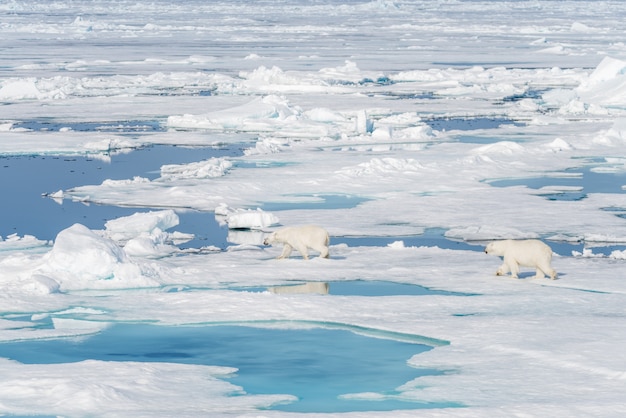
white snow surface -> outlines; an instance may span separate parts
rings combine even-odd
[[[507,238],[551,238],[599,245],[626,242],[625,186],[614,193],[590,193],[582,200],[549,200],[526,186],[493,187],[490,180],[566,176],[590,164],[598,174],[626,172],[626,46],[623,25],[626,1],[385,1],[272,1],[268,2],[74,1],[70,4],[38,0],[0,3],[0,155],[87,155],[107,161],[113,154],[152,144],[199,146],[245,142],[243,155],[163,166],[156,180],[140,176],[44,191],[54,197],[108,205],[148,207],[155,210],[109,221],[97,231],[76,222],[50,242],[19,232],[0,238],[0,341],[89,336],[116,322],[150,322],[160,325],[231,323],[315,321],[346,324],[417,335],[450,343],[406,359],[411,366],[446,370],[442,375],[421,377],[397,388],[397,397],[425,402],[456,402],[464,407],[407,411],[345,413],[342,417],[624,416],[626,383],[625,250],[601,256],[591,250],[553,256],[559,280],[495,277],[499,260],[478,251],[406,246],[401,240],[384,247],[333,245],[333,236],[413,236],[431,227],[444,229],[448,238],[473,241]],[[294,400],[291,395],[251,395],[223,379],[236,371],[228,367],[154,363],[85,361],[65,364],[29,365],[0,358],[0,414],[15,415],[188,417],[195,416],[289,417],[302,415],[266,409],[277,402]],[[234,291],[232,287],[268,287],[302,281],[327,282],[359,279],[392,281],[473,294],[369,297]],[[181,252],[175,244],[193,237],[176,232],[178,208],[213,211],[233,229],[256,228],[249,237],[230,230],[232,246],[226,251]],[[278,225],[314,223],[325,227],[331,234],[330,258],[274,260],[281,249],[261,246],[262,233]],[[498,126],[468,130],[430,128],[429,119],[484,118],[504,121]],[[157,121],[163,129],[125,133],[76,129],[82,123],[129,124]],[[348,195],[363,199],[353,207],[334,209],[314,207],[330,195]],[[59,129],[32,129],[21,126],[30,120],[55,124]],[[347,398],[382,399],[386,394],[348,393]],[[286,210],[260,211],[263,203],[284,204]],[[37,327],[40,318],[52,318],[53,328]],[[572,191],[565,186],[548,186],[543,190]]]

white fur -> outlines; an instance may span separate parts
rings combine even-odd
[[[284,244],[283,250],[282,254],[278,257],[280,259],[289,257],[293,248],[301,254],[304,259],[308,259],[308,248],[320,252],[320,257],[329,258],[329,235],[327,231],[319,226],[311,225],[297,227],[286,227],[278,230],[269,235],[264,241],[264,245],[271,245],[275,243],[280,243]]]
[[[547,275],[552,279],[556,279],[557,272],[551,267],[552,253],[552,249],[546,244],[539,240],[532,239],[524,240],[509,240],[493,241],[486,246],[485,251],[487,254],[499,256],[503,257],[503,263],[497,270],[496,275],[504,275],[510,271],[512,278],[518,278],[519,266],[532,267],[536,268],[536,278],[542,278]]]

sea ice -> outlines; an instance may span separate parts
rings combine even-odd
[[[85,203],[154,209],[149,213],[102,221],[102,229],[81,225],[61,226],[53,242],[5,228],[0,243],[0,339],[4,341],[57,338],[84,338],[117,321],[173,325],[262,323],[266,326],[311,326],[311,322],[419,336],[448,342],[408,360],[411,366],[444,370],[442,375],[420,377],[387,393],[351,393],[345,397],[379,399],[395,396],[417,402],[455,402],[463,407],[419,410],[419,416],[621,416],[626,414],[623,398],[626,387],[623,249],[601,256],[589,248],[552,259],[561,280],[532,279],[524,270],[518,280],[494,277],[494,259],[476,251],[409,246],[395,237],[413,237],[435,227],[453,239],[543,238],[600,245],[625,243],[625,188],[611,193],[588,191],[579,201],[547,200],[527,186],[495,187],[490,182],[568,172],[585,166],[602,175],[624,172],[626,148],[626,50],[623,27],[626,2],[568,1],[362,2],[225,2],[75,1],[68,5],[43,1],[0,3],[0,101],[0,155],[8,166],[12,155],[85,156],[107,162],[113,155],[156,144],[212,147],[226,144],[237,152],[223,157],[177,165],[165,160],[150,178],[145,173],[88,184],[26,192]],[[0,413],[11,415],[267,416],[294,417],[299,414],[270,410],[276,402],[296,401],[291,395],[251,395],[226,381],[236,368],[151,362],[102,362],[93,360],[32,366],[1,358]],[[300,282],[383,280],[458,293],[369,297],[233,291],[235,287],[275,287]],[[331,233],[330,260],[272,260],[278,250],[261,246],[263,230],[280,221],[283,225],[318,223]],[[176,242],[192,236],[168,231],[178,225],[177,209],[209,211],[228,223],[231,248],[178,250]],[[335,237],[394,237],[393,245],[377,247],[332,245]],[[360,202],[349,207],[315,206],[326,195],[352,195]],[[347,414],[362,417],[412,417],[416,411],[379,411]],[[3,208],[19,197],[19,179],[3,178],[17,192],[3,197]],[[149,125],[151,129],[127,129],[128,124]]]

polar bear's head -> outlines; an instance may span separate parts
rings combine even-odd
[[[276,232],[273,232],[264,239],[263,244],[266,245],[270,245],[276,242]]]
[[[485,248],[485,253],[492,255],[501,256],[503,256],[506,249],[506,246],[505,241],[493,241],[488,244]]]

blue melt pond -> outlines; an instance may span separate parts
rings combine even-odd
[[[227,325],[203,326],[160,326],[144,324],[116,324],[101,332],[88,338],[0,343],[0,356],[29,364],[43,364],[77,362],[82,360],[164,362],[235,367],[240,371],[228,380],[251,394],[292,394],[299,400],[289,404],[276,405],[273,409],[296,412],[384,411],[402,409],[436,408],[461,406],[453,403],[438,404],[404,401],[395,399],[375,401],[345,398],[341,395],[365,392],[375,392],[388,395],[396,395],[396,388],[420,376],[442,374],[437,370],[411,368],[406,361],[416,354],[432,349],[429,345],[363,336],[350,331],[328,328],[282,329]]]

